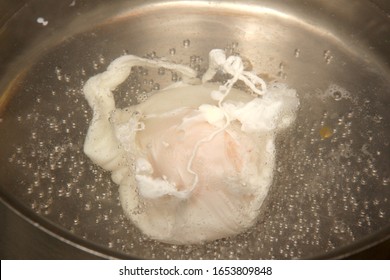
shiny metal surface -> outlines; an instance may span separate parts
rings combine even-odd
[[[101,255],[97,256],[96,253],[92,252],[81,247],[60,236],[53,236],[53,233],[42,227],[37,224],[32,224],[26,221],[24,216],[21,216],[10,209],[10,206],[3,201],[0,204],[0,219],[4,225],[0,230],[0,259],[85,259],[92,259],[107,258],[108,256]]]
[[[387,1],[297,1],[117,1],[110,3],[106,1],[0,1],[0,183],[0,193],[6,209],[17,211],[18,223],[12,224],[7,215],[1,218],[16,232],[19,228],[34,240],[39,248],[35,252],[63,249],[63,258],[110,257],[163,258],[248,258],[271,259],[343,257],[388,238],[390,229],[389,101],[390,75],[390,7]],[[124,53],[162,57],[189,65],[198,58],[193,66],[201,70],[206,67],[208,51],[213,48],[224,48],[231,53],[238,53],[251,61],[254,70],[269,80],[281,80],[297,90],[302,104],[296,125],[277,140],[277,166],[274,183],[257,225],[248,232],[234,238],[190,246],[172,246],[147,239],[125,219],[118,203],[117,188],[106,173],[92,164],[81,151],[91,113],[81,93],[82,84],[91,76],[104,70],[111,61]],[[137,102],[150,92],[150,80],[163,86],[169,84],[175,76],[167,70],[164,76],[150,70],[137,72],[117,93],[120,107]],[[3,228],[1,243],[18,244],[12,238],[23,238],[22,234],[13,234]],[[49,245],[45,250],[42,245],[47,238]],[[57,250],[51,257],[62,258]]]

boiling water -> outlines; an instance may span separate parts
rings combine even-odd
[[[17,199],[38,215],[51,221],[65,230],[97,244],[101,244],[115,251],[142,258],[183,259],[193,258],[258,259],[309,258],[360,240],[388,226],[390,215],[389,128],[389,72],[371,57],[363,57],[345,48],[342,43],[299,25],[287,25],[283,18],[274,17],[272,30],[277,38],[266,39],[267,25],[258,33],[263,40],[254,44],[241,38],[229,29],[213,39],[179,28],[173,19],[167,30],[176,34],[175,39],[162,37],[152,29],[142,30],[143,21],[153,20],[147,13],[145,19],[129,17],[71,36],[41,53],[12,80],[2,97],[0,121],[0,184],[3,192]],[[110,174],[95,166],[84,154],[82,148],[92,113],[82,94],[82,86],[88,78],[103,71],[114,58],[126,53],[130,53],[150,58],[163,57],[170,61],[187,64],[201,73],[207,69],[208,50],[216,47],[225,49],[228,54],[239,54],[246,58],[247,67],[269,81],[281,81],[296,89],[301,103],[296,122],[276,139],[276,169],[273,183],[256,225],[248,231],[237,236],[197,245],[180,246],[164,244],[148,239],[124,216],[118,197],[118,187],[110,180]],[[180,74],[163,68],[153,69],[138,67],[115,92],[116,103],[122,108],[145,101],[155,91],[181,79]],[[312,37],[314,41],[307,45],[299,44],[299,37]],[[298,34],[293,42],[285,36],[291,33]],[[128,31],[128,25],[136,25],[139,31]],[[159,15],[164,19],[170,16],[169,11]],[[220,76],[215,80],[222,82],[228,77]],[[254,24],[250,18],[242,24]]]

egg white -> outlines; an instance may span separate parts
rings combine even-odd
[[[84,147],[85,152],[93,162],[112,172],[112,180],[119,185],[120,199],[124,212],[143,233],[154,239],[173,244],[188,244],[217,239],[237,234],[251,227],[256,221],[261,206],[272,183],[275,160],[275,134],[293,122],[299,102],[295,91],[282,84],[265,87],[265,83],[251,73],[243,71],[238,57],[226,58],[221,50],[213,50],[210,54],[210,66],[201,83],[196,80],[197,73],[188,67],[158,60],[149,60],[132,56],[123,56],[112,62],[106,71],[89,79],[84,88],[84,94],[94,113],[87,135]],[[116,109],[112,91],[127,78],[134,65],[170,68],[183,74],[187,82],[178,83],[151,96],[146,102],[123,109]],[[208,82],[219,69],[233,75],[232,82],[222,86]],[[231,87],[239,78],[263,96],[255,97]],[[262,87],[261,92],[256,85],[257,81]]]

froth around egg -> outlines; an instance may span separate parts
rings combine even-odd
[[[125,213],[142,232],[154,239],[173,244],[190,244],[226,237],[240,233],[253,225],[272,182],[275,159],[275,149],[274,142],[276,133],[290,124],[295,119],[295,112],[299,104],[295,91],[281,85],[271,86],[262,97],[254,98],[246,93],[236,89],[230,89],[224,96],[223,102],[210,93],[222,90],[219,85],[206,82],[196,85],[181,83],[152,95],[146,102],[124,109],[119,109],[112,105],[113,99],[111,89],[114,84],[120,82],[114,71],[124,74],[134,64],[132,59],[126,70],[120,67],[109,66],[108,74],[96,78],[85,89],[87,99],[94,111],[94,118],[89,129],[84,149],[86,153],[95,163],[112,172],[112,180],[119,185],[120,200]],[[129,60],[123,58],[117,65],[125,65]],[[104,83],[110,84],[111,88],[104,90]],[[217,63],[223,63],[223,55]],[[110,82],[111,75],[115,81]],[[110,99],[107,103],[100,101]],[[213,68],[220,64],[214,63]],[[149,63],[142,59],[142,63]],[[186,70],[190,77],[191,72]],[[152,66],[157,64],[153,61]]]

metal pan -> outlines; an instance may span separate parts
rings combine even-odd
[[[122,1],[84,0],[54,1],[45,0],[13,1],[0,0],[0,187],[2,227],[0,231],[1,251],[5,258],[156,258],[186,259],[191,258],[250,259],[342,258],[388,239],[390,232],[389,104],[390,72],[390,6],[388,1],[356,1],[340,0],[286,1]],[[301,104],[295,125],[277,139],[277,165],[273,184],[256,226],[240,235],[199,245],[176,246],[157,242],[146,237],[125,218],[118,202],[117,186],[111,182],[109,174],[92,164],[81,150],[92,113],[82,95],[82,85],[90,76],[103,71],[112,60],[125,53],[151,57],[164,57],[171,61],[187,64],[196,56],[199,70],[207,65],[208,52],[214,48],[222,48],[233,54],[237,53],[251,62],[254,71],[269,80],[282,81],[297,90]],[[169,84],[176,77],[167,71],[163,76],[150,70],[146,75],[138,73],[117,91],[117,103],[123,107],[153,93],[150,83]]]

